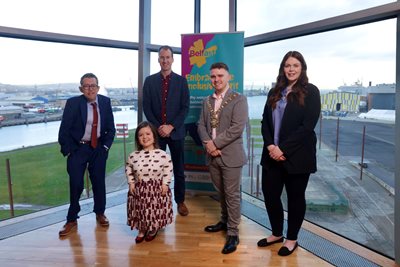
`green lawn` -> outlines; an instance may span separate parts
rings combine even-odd
[[[254,138],[254,147],[262,148],[263,147],[262,142],[263,144],[263,141],[261,133],[261,120],[259,119],[251,119],[249,123],[250,123],[251,133],[251,137]]]
[[[69,200],[69,194],[68,175],[66,171],[66,160],[59,151],[60,148],[58,143],[52,143],[43,145],[25,148],[7,152],[0,153],[0,204],[9,204],[9,199],[6,162],[9,158],[12,183],[13,199],[14,204],[27,204],[38,205],[42,207],[51,207],[66,204]],[[107,163],[107,173],[111,173],[120,168],[124,165],[124,150],[123,139],[116,139],[110,151]],[[256,143],[255,147],[262,147],[261,128],[256,126],[260,124],[260,120],[255,119],[250,121],[251,129],[251,134]],[[129,154],[134,148],[134,130],[129,130],[129,137],[126,141],[126,153]],[[0,220],[10,217],[10,211],[0,211]],[[31,212],[30,210],[15,210],[16,215],[25,214]]]
[[[39,205],[45,207],[49,207],[56,206],[68,203],[69,199],[69,181],[66,169],[66,160],[59,151],[60,148],[58,143],[52,143],[43,145],[20,149],[8,152],[4,152],[0,153],[0,204],[9,204],[9,198],[6,159],[9,159],[12,183],[13,203]],[[113,172],[124,165],[124,153],[123,139],[115,139],[114,143],[109,153],[109,157],[107,163],[107,173]],[[134,130],[130,130],[126,145],[126,153],[129,154],[133,149],[133,136]],[[0,212],[0,220],[9,216],[9,211],[4,212]],[[16,211],[16,214],[25,213],[28,211]]]

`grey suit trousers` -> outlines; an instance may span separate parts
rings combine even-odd
[[[241,194],[240,190],[242,167],[227,167],[222,161],[221,157],[216,157],[211,159],[209,166],[209,170],[212,182],[215,188],[219,194],[220,199],[221,211],[221,222],[227,223],[227,235],[238,236],[239,232],[238,226],[240,222],[241,216]]]

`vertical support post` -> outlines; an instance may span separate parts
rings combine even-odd
[[[14,211],[13,196],[12,187],[11,170],[10,165],[10,161],[7,157],[6,162],[7,175],[8,181],[8,190],[9,194],[10,210],[11,217],[13,217],[15,216]]]
[[[396,81],[395,106],[395,144],[395,162],[400,162],[400,98],[400,39],[400,15],[397,13],[396,24],[396,32],[394,33],[396,37],[396,41],[395,43],[396,47],[395,60]],[[400,164],[396,164],[394,174],[395,181],[394,210],[394,256],[396,264],[400,265],[400,201]]]
[[[256,187],[256,196],[258,197],[260,194],[259,186],[260,182],[260,178],[259,180],[260,174],[260,166],[261,165],[257,164],[257,177],[256,184],[257,182]]]
[[[127,130],[128,132],[128,124],[124,124],[123,127],[123,140],[124,156],[124,165],[123,165],[124,167],[127,161],[126,154],[126,135],[128,134]]]
[[[362,141],[362,151],[361,155],[360,172],[360,180],[362,180],[363,171],[364,163],[364,156],[365,140],[365,133],[366,127],[364,124],[363,128]]]
[[[254,186],[253,179],[254,178],[250,177],[250,194],[253,195],[254,191],[253,190]]]
[[[337,128],[336,135],[337,133],[336,144],[336,150],[335,161],[337,162],[338,157],[338,153],[339,137],[339,116],[337,119]]]
[[[319,140],[319,149],[321,149],[322,135],[322,113],[320,113],[320,125]]]
[[[251,150],[250,165],[250,175],[252,181],[254,177],[253,176],[254,158],[254,138],[251,138]]]
[[[250,165],[251,159],[251,152],[250,154],[251,148],[251,142],[250,144],[251,138],[251,126],[249,120],[248,120],[246,124],[247,136],[247,151],[248,151],[247,155],[249,164],[248,165],[248,172],[249,178],[251,175]]]
[[[86,167],[85,173],[86,187],[85,189],[87,198],[91,197],[90,196],[89,181],[89,177],[88,168]]]

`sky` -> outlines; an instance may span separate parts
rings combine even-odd
[[[350,85],[360,81],[363,85],[395,82],[395,67],[396,21],[394,19],[381,22],[251,47],[245,49],[244,88],[264,86],[268,87],[275,81],[281,59],[287,51],[294,50],[300,51],[306,59],[310,81],[322,89],[333,89],[345,84]],[[99,78],[100,85],[107,87],[137,87],[138,66],[136,51],[29,41],[0,37],[0,83],[17,84],[67,83],[78,82],[81,75],[87,72],[95,72]],[[65,1],[43,0],[10,0],[0,2],[0,26],[12,27],[127,41],[138,42],[138,0],[73,0]],[[382,0],[342,0],[330,1],[308,0],[238,0],[238,31],[245,31],[245,37],[284,28],[391,2]],[[167,0],[152,0],[152,43],[180,46],[181,34],[193,32],[193,2],[186,0]],[[202,32],[223,32],[228,30],[228,15],[227,0],[202,0]],[[151,74],[159,70],[156,55],[151,56]],[[180,74],[180,55],[176,55],[173,70]],[[183,8],[177,9],[177,4]]]

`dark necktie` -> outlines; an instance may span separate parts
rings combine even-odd
[[[95,103],[91,103],[91,104],[93,108],[93,119],[91,135],[91,146],[94,148],[96,148],[97,144],[97,133],[98,119],[97,104]]]

